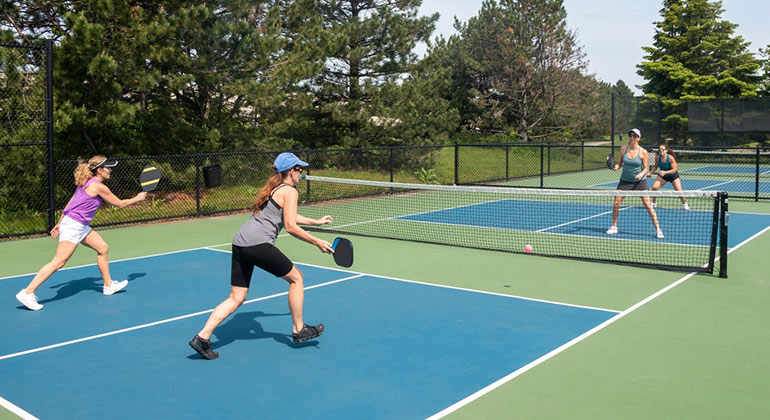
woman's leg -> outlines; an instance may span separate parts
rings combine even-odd
[[[109,261],[108,254],[109,248],[107,244],[101,236],[96,231],[92,230],[82,241],[83,245],[87,246],[97,252],[97,264],[103,279],[104,286],[109,287],[112,282],[111,276],[109,270]]]
[[[652,206],[650,202],[649,197],[640,197],[642,201],[643,204],[647,210],[651,220],[656,230],[656,231],[660,229],[659,226],[657,216],[655,211]]]
[[[676,178],[672,183],[674,190],[678,191],[682,191],[682,187],[680,178]],[[680,197],[683,207],[686,203],[686,200],[684,196]]]
[[[613,208],[612,213],[612,226],[618,227],[617,226],[618,222],[619,210],[624,198],[623,196],[616,196],[614,200]]]
[[[243,304],[248,293],[248,288],[245,287],[231,286],[231,291],[229,297],[219,304],[210,315],[203,328],[198,334],[199,337],[205,340],[209,340],[216,327],[220,325],[223,321]]]
[[[78,244],[67,241],[59,241],[54,258],[48,263],[41,268],[25,290],[26,294],[33,294],[39,286],[51,276],[54,272],[63,267],[74,252]]]
[[[652,190],[655,191],[659,190],[660,188],[666,184],[666,181],[659,175],[658,175],[652,186]],[[657,205],[656,204],[656,197],[653,197],[652,200],[653,206]]]
[[[304,288],[303,281],[303,274],[295,265],[288,274],[284,275],[282,278],[286,280],[289,284],[288,301],[293,323],[293,333],[299,333],[304,327],[303,318]]]

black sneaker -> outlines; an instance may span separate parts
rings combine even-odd
[[[190,346],[205,359],[212,360],[217,358],[219,354],[213,351],[209,340],[205,340],[200,337],[197,334],[189,343]]]
[[[298,333],[293,333],[293,338],[295,343],[301,343],[320,336],[324,330],[324,324],[319,324],[315,326],[304,324],[303,329]]]

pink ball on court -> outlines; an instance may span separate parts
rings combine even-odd
[[[526,253],[532,253],[533,249],[534,248],[530,245],[529,244],[525,245],[524,249]]]

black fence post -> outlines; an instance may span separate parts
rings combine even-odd
[[[544,147],[541,143],[540,148],[540,188],[542,189],[544,186]]]
[[[46,65],[46,141],[48,196],[48,229],[49,233],[55,225],[55,196],[54,192],[55,184],[55,170],[53,156],[54,156],[53,145],[53,126],[54,122],[53,109],[53,69],[52,50],[53,42],[50,38],[45,41]]]
[[[509,151],[510,145],[506,144],[505,148],[506,152],[506,159],[505,178],[507,182],[509,179]]]
[[[193,157],[195,168],[195,185],[196,207],[196,217],[199,217],[201,213],[200,208],[200,174],[201,172],[200,155],[196,154]]]
[[[611,95],[611,146],[613,151],[614,151],[615,139],[615,96],[614,91]]]
[[[458,169],[459,165],[459,146],[458,142],[455,142],[454,159],[454,184],[457,185],[459,184],[459,173]]]
[[[585,171],[584,159],[585,151],[585,142],[583,141],[581,141],[581,171]]]
[[[306,153],[306,161],[308,164],[308,166],[306,170],[307,175],[311,175],[311,170],[312,162],[311,158],[312,154],[310,150],[309,149]],[[310,195],[311,195],[311,191],[310,180],[306,178],[306,204],[310,204],[311,200]]]
[[[388,149],[389,157],[389,163],[390,183],[394,182],[394,175],[393,154],[393,147],[389,147]]]
[[[760,159],[760,148],[758,147],[756,148],[755,161],[755,201],[758,201],[759,197],[759,189]]]

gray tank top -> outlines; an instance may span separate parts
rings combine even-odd
[[[233,244],[242,247],[248,247],[266,243],[274,245],[277,237],[284,225],[282,208],[272,199],[273,194],[279,189],[289,184],[282,184],[273,191],[266,202],[262,207],[258,215],[252,213],[247,220],[236,233],[233,239]]]

